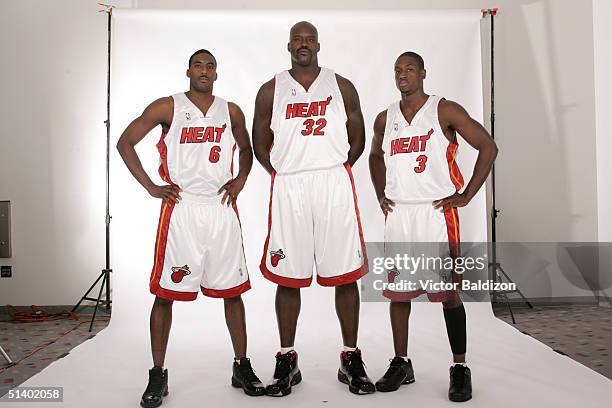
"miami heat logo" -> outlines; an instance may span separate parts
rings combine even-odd
[[[285,255],[282,249],[280,249],[276,251],[270,251],[271,260],[271,264],[274,268],[275,267],[277,266],[280,260],[285,258]]]
[[[394,283],[396,277],[399,276],[399,272],[395,270],[390,270],[388,273],[388,282],[390,283]]]
[[[175,283],[180,283],[183,279],[183,278],[191,273],[189,269],[188,265],[185,265],[181,267],[171,267],[172,272],[171,277],[172,281]]]

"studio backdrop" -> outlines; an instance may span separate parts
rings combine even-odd
[[[114,10],[112,24],[111,111],[112,147],[125,127],[157,98],[188,90],[189,82],[185,75],[189,56],[197,49],[206,48],[215,55],[218,63],[218,78],[214,86],[214,94],[239,105],[245,114],[249,132],[252,125],[255,96],[260,86],[278,72],[290,68],[290,56],[287,50],[290,26],[301,20],[308,20],[318,28],[321,49],[318,59],[321,66],[329,67],[353,82],[359,94],[366,127],[366,150],[353,169],[365,237],[366,241],[382,241],[384,221],[369,177],[368,162],[373,122],[377,114],[400,97],[394,82],[394,62],[398,55],[407,50],[415,51],[423,56],[427,73],[425,89],[428,94],[437,94],[458,102],[477,120],[482,122],[483,108],[479,11],[410,12],[250,11],[166,11]],[[149,196],[130,174],[114,150],[111,159],[111,186],[113,293],[114,306],[111,326],[120,325],[147,333],[148,315],[153,297],[147,292],[161,201]],[[266,235],[270,177],[255,160],[252,172],[238,201],[243,231],[244,245],[252,289],[244,295],[249,329],[271,334],[269,347],[277,347],[273,300],[275,285],[262,278],[258,267]],[[199,298],[195,303],[176,305],[173,337],[183,330],[205,330],[208,335],[219,332],[223,339],[228,339],[223,321],[221,300]],[[315,336],[329,324],[340,341],[333,305],[333,290],[315,285],[303,291],[303,310],[300,323],[306,337]],[[467,207],[460,209],[462,241],[486,241],[485,195],[482,190]],[[155,145],[160,138],[161,128],[156,128],[136,147],[145,168],[156,182],[163,184],[157,173],[159,158]],[[458,161],[464,177],[469,181],[477,152],[460,138]],[[299,332],[298,342],[307,340]],[[367,328],[367,316],[361,326]],[[206,328],[196,323],[206,321]]]

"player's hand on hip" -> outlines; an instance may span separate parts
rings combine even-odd
[[[155,185],[148,189],[149,194],[155,198],[159,198],[163,200],[168,204],[175,203],[176,205],[181,198],[179,194],[182,190],[179,186],[175,185],[165,185],[161,186]]]
[[[433,201],[433,205],[434,209],[442,209],[439,211],[443,212],[448,210],[454,207],[463,207],[467,205],[470,201],[468,197],[461,193],[456,193],[440,200]]]
[[[219,194],[223,193],[222,204],[232,205],[232,206],[236,204],[237,196],[242,190],[244,186],[246,181],[246,177],[237,177],[226,182],[218,191],[218,195]]]
[[[387,216],[389,212],[393,212],[393,211],[392,207],[395,206],[395,203],[387,198],[383,196],[380,200],[379,203],[385,217]]]

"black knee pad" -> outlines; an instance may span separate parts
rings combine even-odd
[[[465,354],[466,350],[466,316],[463,304],[454,308],[445,308],[443,309],[447,332],[451,348],[453,354]]]

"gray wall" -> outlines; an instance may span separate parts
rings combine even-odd
[[[609,40],[612,36],[612,27],[609,23],[608,18],[612,13],[612,2],[605,0],[594,0],[593,5],[594,33],[595,81],[597,149],[598,213],[598,235],[600,241],[612,242],[612,215],[610,211],[612,207],[612,183],[609,178],[612,173],[612,160],[609,159],[612,152],[612,121],[610,115],[612,111],[612,78],[610,74],[612,70],[612,47],[610,47]],[[612,305],[612,248],[606,245],[600,252],[600,266],[599,287],[603,289],[601,293],[600,304],[608,306]]]
[[[106,16],[98,13],[96,1],[59,0],[52,2],[25,1],[5,3],[0,24],[0,47],[3,51],[1,83],[4,102],[0,117],[0,200],[11,199],[13,212],[13,259],[0,260],[0,264],[13,264],[14,278],[0,280],[0,304],[73,304],[98,274],[104,262],[104,172],[106,41]],[[598,240],[598,226],[594,72],[593,59],[593,18],[591,1],[449,1],[380,1],[375,4],[380,8],[454,9],[498,6],[501,10],[496,20],[496,87],[497,139],[501,152],[497,162],[498,177],[499,239],[509,241],[575,241]],[[252,8],[251,2],[228,0],[224,2],[140,0],[111,2],[120,7],[157,8]],[[583,292],[563,283],[558,292],[564,296],[583,296]],[[264,8],[292,7],[284,1],[266,1]],[[370,8],[370,1],[345,1],[352,8]],[[327,1],[312,1],[311,8],[327,8]]]

